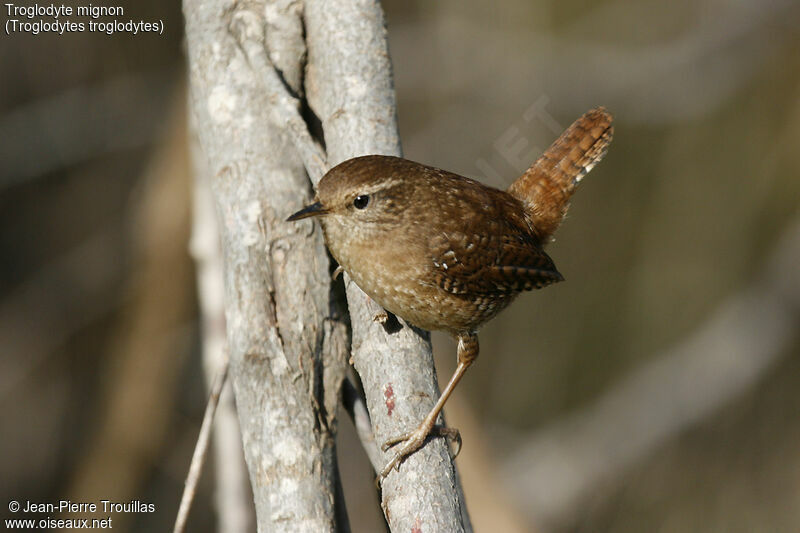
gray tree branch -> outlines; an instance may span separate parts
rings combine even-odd
[[[383,13],[376,0],[306,0],[305,6],[308,52],[306,89],[309,105],[321,122],[324,133],[329,167],[357,155],[372,154],[400,155],[401,151],[396,121],[396,104]],[[388,334],[373,318],[381,309],[345,276],[346,289],[352,327],[352,357],[364,387],[374,436],[378,443],[412,430],[433,406],[439,395],[429,336],[406,326],[396,333]],[[471,531],[455,469],[444,439],[433,439],[385,479],[382,486],[382,507],[392,531]],[[390,452],[382,454],[380,468],[391,458]]]
[[[283,46],[270,59],[294,93],[299,93],[305,50],[297,3],[256,1],[244,3],[220,0],[185,0],[184,5],[189,62],[190,102],[194,128],[212,183],[223,250],[227,339],[231,362],[230,370],[254,498],[259,531],[331,531],[348,529],[338,509],[334,439],[334,418],[340,385],[345,369],[346,330],[331,315],[333,307],[327,261],[321,234],[316,228],[284,223],[287,206],[300,205],[309,200],[310,192],[303,164],[271,112],[277,96],[266,92],[259,67],[248,61],[243,42],[268,49],[268,39]]]

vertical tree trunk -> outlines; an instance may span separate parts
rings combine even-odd
[[[309,105],[323,124],[329,167],[351,157],[368,154],[402,155],[396,120],[396,104],[383,13],[377,0],[305,0],[305,14],[308,48],[308,79],[306,83]],[[419,334],[406,325],[398,333],[388,334],[373,318],[381,309],[348,279],[346,285],[352,327],[353,361],[363,383],[375,438],[378,443],[413,430],[433,406],[439,395],[429,336]],[[444,439],[431,439],[424,447],[409,457],[398,470],[388,476],[382,486],[382,507],[392,531],[467,531],[471,529],[454,466]],[[375,467],[379,471],[393,455],[391,449]]]
[[[184,4],[190,75],[190,106],[196,135],[212,180],[223,250],[225,286],[225,312],[232,381],[254,497],[259,531],[331,531],[342,529],[336,519],[335,496],[337,487],[333,424],[338,392],[345,369],[346,332],[340,322],[328,319],[332,308],[328,260],[319,231],[284,223],[288,208],[307,202],[311,194],[304,167],[278,125],[271,122],[273,99],[260,82],[260,74],[249,64],[236,36],[244,36],[266,48],[267,34],[281,43],[280,53],[271,57],[290,87],[299,93],[305,49],[297,4],[283,2],[249,2],[245,4],[222,0],[186,0]]]

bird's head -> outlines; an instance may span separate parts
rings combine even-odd
[[[348,160],[331,169],[319,182],[314,202],[293,214],[286,220],[295,221],[311,217],[318,218],[324,231],[327,245],[338,260],[353,243],[365,246],[376,239],[392,238],[392,234],[410,214],[408,209],[413,191],[417,188],[413,176],[416,164],[399,158],[386,156],[364,156]]]

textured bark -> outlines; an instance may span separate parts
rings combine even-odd
[[[289,2],[236,2],[220,0],[185,0],[184,5],[190,76],[190,105],[197,137],[212,182],[223,249],[225,286],[225,313],[231,376],[254,498],[259,531],[330,531],[347,529],[335,511],[337,487],[333,427],[338,392],[345,369],[346,332],[341,322],[331,318],[332,306],[328,261],[319,229],[284,222],[288,207],[307,203],[311,193],[302,163],[270,111],[279,100],[265,90],[258,68],[249,62],[242,43],[265,49],[269,41],[271,60],[294,92],[299,94],[305,49],[297,4]]]
[[[401,155],[396,119],[396,105],[382,9],[375,0],[307,0],[305,5],[308,57],[307,97],[310,107],[322,123],[330,167],[351,157],[367,154]],[[346,287],[352,327],[352,357],[364,387],[374,435],[378,443],[414,429],[433,406],[439,394],[428,334],[405,326],[398,332],[389,335],[373,318],[381,309],[346,277]],[[392,531],[462,531],[471,529],[453,463],[444,439],[432,439],[421,449],[412,455],[382,483],[382,507]],[[393,456],[390,450],[375,467],[379,470]]]

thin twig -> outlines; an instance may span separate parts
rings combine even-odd
[[[214,380],[198,438],[187,477],[173,532],[180,533],[184,531],[190,508],[196,493],[197,486],[205,459],[208,447],[214,416],[227,375],[229,366],[229,358],[226,354]]]

